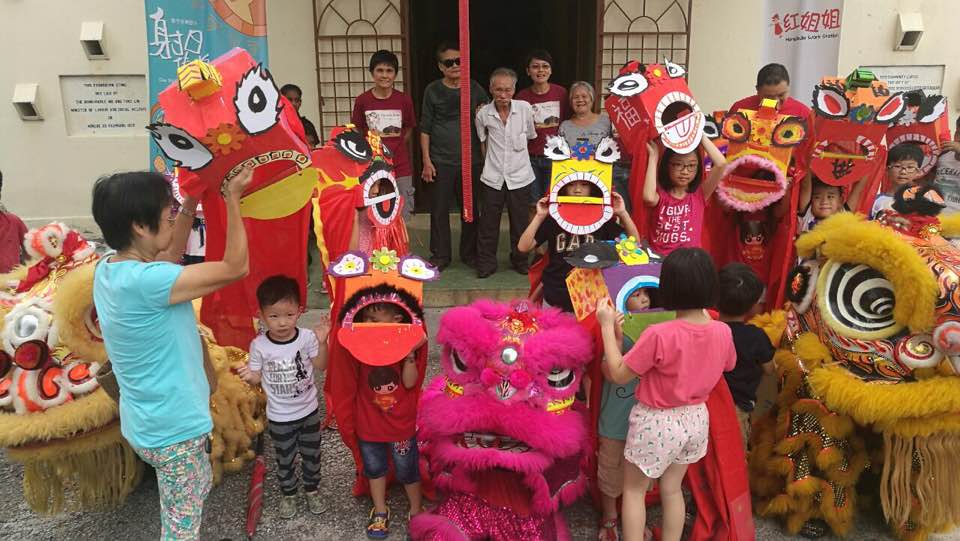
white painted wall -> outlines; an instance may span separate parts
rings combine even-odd
[[[60,75],[119,74],[146,74],[146,27],[143,0],[0,0],[0,46],[7,54],[4,67],[0,72],[0,167],[5,177],[3,200],[6,206],[34,224],[55,218],[89,226],[90,189],[97,176],[111,171],[147,168],[149,138],[146,134],[122,137],[68,136],[65,129],[58,79]],[[960,0],[846,0],[838,74],[845,74],[858,65],[885,64],[947,64],[944,91],[951,103],[951,120],[956,119],[960,102],[960,55],[956,35],[960,26]],[[726,108],[735,100],[752,93],[760,58],[763,0],[694,0],[689,68],[691,88],[705,111]],[[267,5],[269,64],[277,83],[294,82],[304,90],[303,114],[317,122],[319,109],[315,67],[311,0],[268,0]],[[917,52],[894,52],[892,46],[897,10],[922,12],[926,30]],[[10,102],[15,84],[33,82],[40,84],[39,106],[45,119],[39,122],[22,122]],[[79,42],[80,24],[87,20],[102,20],[105,25],[105,42],[109,61],[87,61]]]

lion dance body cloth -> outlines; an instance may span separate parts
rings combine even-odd
[[[750,462],[752,487],[761,515],[782,517],[789,532],[819,535],[829,528],[842,536],[852,527],[857,498],[879,491],[884,516],[902,539],[925,539],[929,534],[960,524],[960,488],[955,469],[960,450],[960,303],[957,286],[960,281],[960,252],[943,237],[960,234],[957,218],[938,220],[936,216],[907,212],[909,206],[943,207],[936,193],[915,189],[899,194],[894,213],[884,217],[885,222],[869,222],[847,212],[829,218],[796,241],[799,254],[806,259],[791,274],[788,286],[789,308],[757,320],[781,346],[776,355],[780,390],[774,407],[755,424]],[[871,478],[861,478],[869,465]]]
[[[443,346],[442,371],[422,394],[418,418],[419,436],[435,485],[443,495],[436,508],[411,519],[410,535],[417,540],[545,540],[571,539],[559,507],[574,501],[588,485],[586,467],[591,449],[586,416],[574,397],[592,354],[591,338],[572,317],[555,309],[539,310],[523,300],[508,304],[482,301],[449,310],[442,316],[436,340]]]

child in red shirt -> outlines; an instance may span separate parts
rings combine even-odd
[[[660,278],[660,303],[666,309],[676,311],[676,320],[649,326],[626,355],[620,354],[617,336],[617,313],[609,297],[598,303],[597,318],[602,330],[605,362],[611,381],[621,385],[641,376],[635,392],[637,403],[631,410],[625,452],[623,499],[623,530],[625,539],[642,539],[645,526],[645,494],[653,479],[660,479],[660,491],[664,517],[662,539],[679,541],[683,529],[684,507],[681,485],[688,465],[697,462],[706,454],[709,431],[709,421],[705,401],[723,373],[736,367],[736,354],[730,329],[726,324],[712,320],[705,310],[715,303],[718,287],[718,275],[709,255],[700,248],[677,248],[664,261]]]
[[[6,273],[10,271],[16,266],[24,262],[22,245],[24,237],[28,230],[23,221],[16,215],[6,210],[0,201],[0,273]],[[0,172],[0,190],[2,190],[2,172]]]
[[[369,482],[374,507],[371,511],[366,535],[372,539],[385,539],[389,533],[390,512],[386,504],[388,457],[392,459],[397,480],[403,484],[410,503],[410,517],[420,512],[422,501],[416,431],[417,398],[414,391],[419,375],[415,356],[422,343],[414,347],[402,361],[391,366],[373,366],[358,362],[358,379],[356,399],[356,430],[363,471]],[[358,314],[356,320],[362,323],[407,323],[405,314],[396,306],[386,301],[365,306]]]

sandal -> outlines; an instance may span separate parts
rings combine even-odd
[[[619,541],[618,523],[618,519],[611,519],[603,522],[598,533],[598,541]]]

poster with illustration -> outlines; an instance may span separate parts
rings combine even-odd
[[[400,109],[387,109],[385,110],[369,110],[365,112],[367,126],[369,130],[378,134],[381,138],[398,137],[402,134],[402,114]]]
[[[536,129],[558,127],[560,123],[560,101],[549,101],[532,104],[533,114]]]

